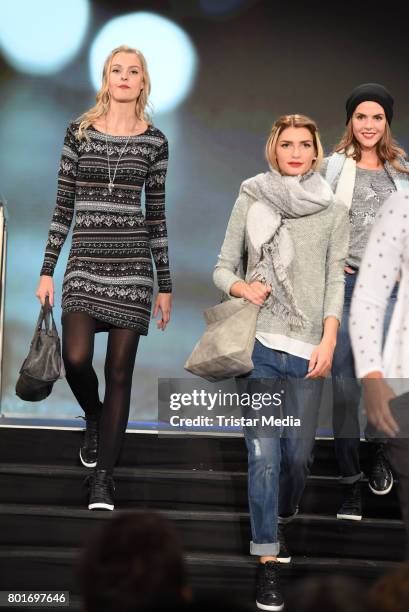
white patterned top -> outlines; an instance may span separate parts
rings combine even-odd
[[[350,330],[357,376],[362,377],[372,371],[380,371],[389,379],[409,379],[409,190],[403,190],[387,199],[377,214],[364,255],[357,280],[351,305]],[[400,272],[401,278],[396,303],[383,351],[382,349],[383,324],[388,300]]]

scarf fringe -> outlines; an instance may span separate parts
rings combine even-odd
[[[287,323],[292,327],[297,328],[302,328],[305,326],[305,322],[301,320],[297,315],[291,313],[285,305],[277,301],[273,301],[270,305],[269,303],[270,299],[267,301],[267,305],[271,313],[279,318],[283,320]]]
[[[263,245],[261,252],[261,258],[255,269],[255,276],[272,287],[272,291],[266,301],[266,305],[273,315],[277,316],[293,327],[302,328],[308,323],[308,319],[296,304],[293,288],[289,279],[287,270],[282,263],[277,243],[277,235],[276,233],[271,242]],[[278,300],[274,292],[274,288],[276,283],[269,265],[269,259],[272,263],[274,272],[282,290],[288,299],[288,305],[284,304]]]

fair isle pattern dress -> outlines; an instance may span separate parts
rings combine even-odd
[[[106,325],[137,330],[142,335],[148,335],[153,289],[153,274],[152,255],[156,268],[159,291],[168,293],[172,290],[169,267],[165,205],[165,185],[168,157],[168,141],[161,131],[151,125],[143,134],[131,136],[118,164],[112,194],[108,188],[109,179],[107,156],[107,142],[112,180],[119,157],[127,141],[127,137],[106,135],[92,127],[87,128],[89,140],[76,138],[79,123],[71,123],[67,128],[58,177],[57,201],[50,227],[41,274],[52,276],[62,247],[70,228],[75,210],[75,221],[70,252],[63,282],[62,301],[62,314],[69,312],[85,312]],[[145,184],[145,216],[141,207],[141,193]]]

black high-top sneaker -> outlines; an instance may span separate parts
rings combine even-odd
[[[110,510],[114,510],[114,506],[113,495],[115,487],[114,486],[114,482],[111,474],[106,470],[101,470],[97,469],[89,479],[90,492],[89,499],[88,509],[92,510],[97,509]]]
[[[384,454],[384,444],[374,444],[375,448],[373,455],[373,462],[371,472],[368,479],[368,486],[373,493],[377,495],[386,495],[391,491],[394,481],[392,472],[389,463]]]
[[[360,481],[357,481],[352,484],[342,484],[344,495],[343,502],[337,513],[337,519],[342,519],[360,521],[362,518],[362,503],[361,496]]]
[[[280,546],[279,552],[277,556],[277,561],[281,563],[291,563],[291,555],[287,547],[285,536],[285,524],[278,524],[278,528],[277,535]]]
[[[102,403],[100,403],[98,410],[92,413],[86,414],[84,418],[86,422],[86,426],[83,437],[82,445],[80,448],[79,454],[81,462],[84,466],[89,468],[96,467],[98,447],[99,427],[100,419],[102,408]]]
[[[256,596],[256,605],[258,609],[270,611],[281,611],[284,607],[284,601],[280,590],[279,579],[279,563],[275,561],[268,561],[265,563],[259,563],[257,571]]]

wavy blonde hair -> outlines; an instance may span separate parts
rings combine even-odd
[[[304,115],[294,114],[290,114],[279,117],[273,124],[270,135],[267,141],[265,149],[265,156],[270,166],[280,172],[276,156],[276,147],[278,139],[283,130],[289,127],[300,128],[306,128],[311,133],[316,154],[316,159],[313,163],[312,168],[314,171],[319,169],[323,159],[324,154],[316,123],[311,119]]]
[[[135,113],[138,119],[143,120],[150,124],[151,119],[147,109],[150,108],[149,97],[151,89],[151,84],[146,60],[141,51],[126,45],[121,45],[111,51],[104,63],[102,75],[102,85],[96,96],[96,104],[90,109],[81,115],[79,119],[80,122],[77,134],[78,139],[88,138],[86,130],[97,119],[107,114],[110,105],[109,82],[109,76],[114,56],[118,53],[122,52],[135,54],[140,61],[143,75],[143,87],[137,100],[135,106]]]
[[[404,149],[400,147],[398,143],[394,139],[388,121],[385,125],[385,130],[383,135],[376,145],[377,154],[379,159],[382,163],[389,162],[397,171],[409,174],[409,169],[404,168],[399,162],[399,158],[405,159],[408,157]],[[347,157],[351,157],[357,162],[361,161],[362,154],[360,145],[353,133],[352,118],[348,122],[345,131],[337,145],[336,145],[333,152],[344,153]]]

